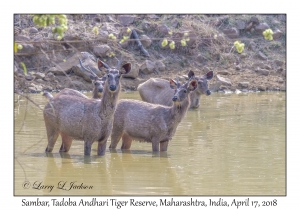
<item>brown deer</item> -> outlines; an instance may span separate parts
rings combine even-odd
[[[92,71],[86,68],[82,65],[82,61],[79,59],[80,64],[82,68],[90,73],[90,77],[92,81],[93,86],[92,97],[94,99],[100,99],[102,96],[103,88],[106,80],[106,76],[104,74],[104,76],[100,78]],[[78,97],[87,98],[87,96],[76,90],[68,88],[64,88],[64,89],[60,91],[57,95],[57,96],[64,95],[70,95]],[[51,94],[48,92],[44,92],[43,95],[44,96],[50,100],[54,99],[53,98],[52,94]],[[62,151],[64,147],[63,142],[67,141],[65,135],[61,135],[62,139],[62,143],[60,151],[61,149]]]
[[[121,60],[116,68],[111,68],[104,62],[98,59],[97,61],[99,70],[103,67],[106,68],[107,79],[104,85],[102,100],[90,99],[85,96],[83,97],[78,97],[77,95],[59,94],[51,99],[44,109],[44,117],[48,140],[48,144],[45,152],[52,152],[54,146],[59,134],[62,136],[62,145],[59,152],[68,152],[71,146],[73,139],[84,140],[84,155],[90,156],[91,151],[91,147],[94,141],[98,141],[98,146],[97,155],[104,155],[105,153],[107,139],[111,133],[113,117],[121,87],[120,86],[120,79],[123,73],[119,69],[121,65]],[[131,69],[131,63],[127,63],[122,66],[126,75]]]
[[[172,106],[165,106],[157,104],[153,104],[142,101],[136,100],[123,99],[119,101],[115,112],[111,140],[111,144],[109,148],[115,149],[121,137],[123,142],[121,148],[122,149],[130,149],[132,140],[135,140],[152,143],[152,152],[161,151],[167,151],[168,144],[174,135],[179,124],[184,117],[190,104],[190,95],[197,87],[197,80],[192,79],[182,85],[177,81],[170,79],[169,86],[172,92],[168,97],[172,98],[173,104]],[[190,75],[194,74],[191,70]]]
[[[170,97],[167,97],[174,92],[173,91],[173,90],[169,88],[169,82],[166,80],[158,78],[152,78],[139,85],[137,89],[143,101],[151,103],[164,105],[166,106],[170,106],[172,105],[172,101]],[[211,93],[208,87],[207,81],[212,79],[213,77],[213,71],[209,71],[208,73],[199,77],[195,77],[193,73],[193,75],[187,74],[190,80],[192,76],[193,77],[197,80],[198,84],[198,86],[196,90],[191,93],[190,98],[190,108],[198,108],[200,104],[200,101],[201,95],[210,95]]]

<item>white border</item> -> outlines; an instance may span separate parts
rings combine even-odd
[[[1,138],[2,146],[1,171],[2,171],[1,198],[1,206],[7,209],[13,209],[21,207],[21,203],[22,197],[13,197],[13,89],[13,13],[49,13],[55,11],[55,13],[143,13],[179,13],[183,14],[188,13],[210,13],[214,14],[221,13],[225,14],[228,13],[238,14],[251,13],[286,13],[287,17],[287,80],[287,158],[287,197],[250,197],[251,200],[258,200],[260,201],[277,198],[279,205],[274,208],[287,207],[293,207],[289,209],[295,209],[299,206],[298,202],[299,183],[298,179],[299,175],[299,163],[298,159],[299,145],[299,140],[296,131],[299,127],[296,117],[300,117],[299,112],[298,94],[299,90],[296,79],[299,78],[299,63],[295,63],[299,58],[299,18],[296,4],[290,2],[274,1],[249,1],[247,2],[237,1],[156,1],[158,0],[146,1],[137,0],[131,1],[90,1],[86,2],[82,1],[58,1],[54,0],[41,3],[43,1],[22,1],[18,0],[9,2],[2,6],[1,17],[1,45],[4,46],[1,50],[1,64],[2,79],[0,83],[2,92],[2,97],[1,114],[2,118],[1,129],[4,132]],[[134,199],[159,200],[159,197],[138,197]],[[248,197],[220,197],[229,201],[235,198],[242,200]],[[190,197],[174,197],[177,199],[186,200]],[[46,200],[51,200],[52,197],[40,197]],[[209,197],[199,197],[199,199],[209,200]],[[72,197],[70,198],[80,200],[80,197]],[[131,199],[128,197],[120,197],[120,199]],[[75,207],[64,207],[64,209],[70,209]],[[35,197],[28,197],[33,200]],[[212,197],[217,200],[219,197]],[[101,199],[106,199],[106,197],[101,197]],[[216,208],[205,208],[207,209],[215,209]],[[90,197],[83,197],[87,199]]]

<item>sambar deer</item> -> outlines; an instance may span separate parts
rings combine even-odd
[[[122,59],[118,62],[118,66],[115,68],[111,68],[104,62],[98,59],[97,61],[99,70],[103,67],[106,69],[107,77],[103,90],[102,100],[92,99],[86,97],[79,97],[75,95],[59,94],[52,98],[44,108],[44,117],[48,140],[48,144],[45,152],[52,152],[54,146],[60,133],[62,137],[62,145],[59,152],[68,152],[71,146],[73,139],[84,140],[84,155],[90,156],[92,144],[96,141],[98,141],[97,155],[105,155],[106,144],[107,140],[111,133],[113,118],[120,90],[120,80],[123,73],[127,74],[131,69],[131,64],[127,63],[121,66],[125,71],[124,73],[119,69],[121,65]]]
[[[139,85],[137,89],[143,101],[155,104],[159,104],[169,106],[171,106],[173,102],[172,101],[168,96],[173,93],[173,90],[169,88],[169,83],[167,80],[158,78],[150,78],[150,79]],[[208,95],[212,94],[208,87],[207,81],[212,79],[213,77],[213,71],[209,71],[209,72],[199,77],[195,77],[194,73],[191,76],[189,72],[188,76],[190,80],[192,76],[193,77],[197,80],[198,85],[196,90],[191,93],[190,98],[190,108],[198,108],[200,104],[200,101],[201,95]]]
[[[171,140],[175,133],[178,125],[184,117],[190,104],[190,95],[197,87],[197,80],[192,79],[182,85],[177,81],[170,79],[169,83],[170,93],[167,97],[171,98],[173,102],[172,106],[166,106],[157,104],[153,104],[138,100],[123,99],[118,102],[114,117],[113,127],[111,137],[111,144],[109,148],[115,149],[120,139],[122,138],[122,144],[121,149],[130,149],[132,140],[135,140],[152,143],[152,152],[161,151],[167,151],[169,141]],[[190,75],[194,74],[191,70]]]

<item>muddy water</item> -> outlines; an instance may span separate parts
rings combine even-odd
[[[173,140],[169,145],[168,152],[156,155],[151,152],[151,144],[137,142],[133,142],[130,152],[123,153],[120,149],[113,153],[107,149],[105,157],[97,157],[96,152],[96,144],[93,145],[91,157],[83,157],[83,142],[74,141],[69,154],[62,154],[58,152],[61,142],[60,136],[51,155],[44,152],[47,144],[47,140],[42,111],[30,102],[23,98],[15,104],[14,115],[15,119],[14,144],[15,159],[14,164],[14,195],[21,195],[286,195],[286,94],[281,92],[273,92],[271,93],[223,94],[214,93],[208,97],[203,97],[200,109],[188,111],[187,115],[178,128]],[[31,99],[43,108],[47,101],[41,95],[30,95]],[[121,98],[141,99],[136,91],[132,93],[122,93]]]

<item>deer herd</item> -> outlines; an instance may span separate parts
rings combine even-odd
[[[87,96],[76,90],[65,88],[53,97],[50,93],[44,91],[44,95],[48,100],[43,112],[48,141],[45,152],[52,152],[58,136],[61,135],[62,143],[59,152],[69,152],[73,139],[84,141],[84,155],[90,156],[92,144],[98,142],[97,154],[101,156],[105,155],[107,141],[110,136],[111,142],[109,148],[112,150],[116,148],[121,138],[122,140],[121,150],[129,150],[133,140],[152,143],[152,152],[167,151],[168,145],[174,135],[179,124],[185,116],[188,109],[199,107],[201,94],[210,95],[211,93],[208,87],[207,81],[213,78],[213,70],[199,77],[195,76],[194,71],[189,71],[187,82],[181,84],[178,80],[169,79],[169,81],[157,78],[152,78],[139,85],[137,89],[142,100],[118,99],[121,88],[120,80],[123,74],[129,73],[131,69],[131,63],[122,64],[122,59],[121,57],[116,68],[112,68],[98,58],[97,62],[100,72],[104,67],[105,75],[100,79],[94,72],[83,66],[82,62],[79,58],[80,67],[89,72],[93,85],[93,91],[92,98],[88,98]]]

